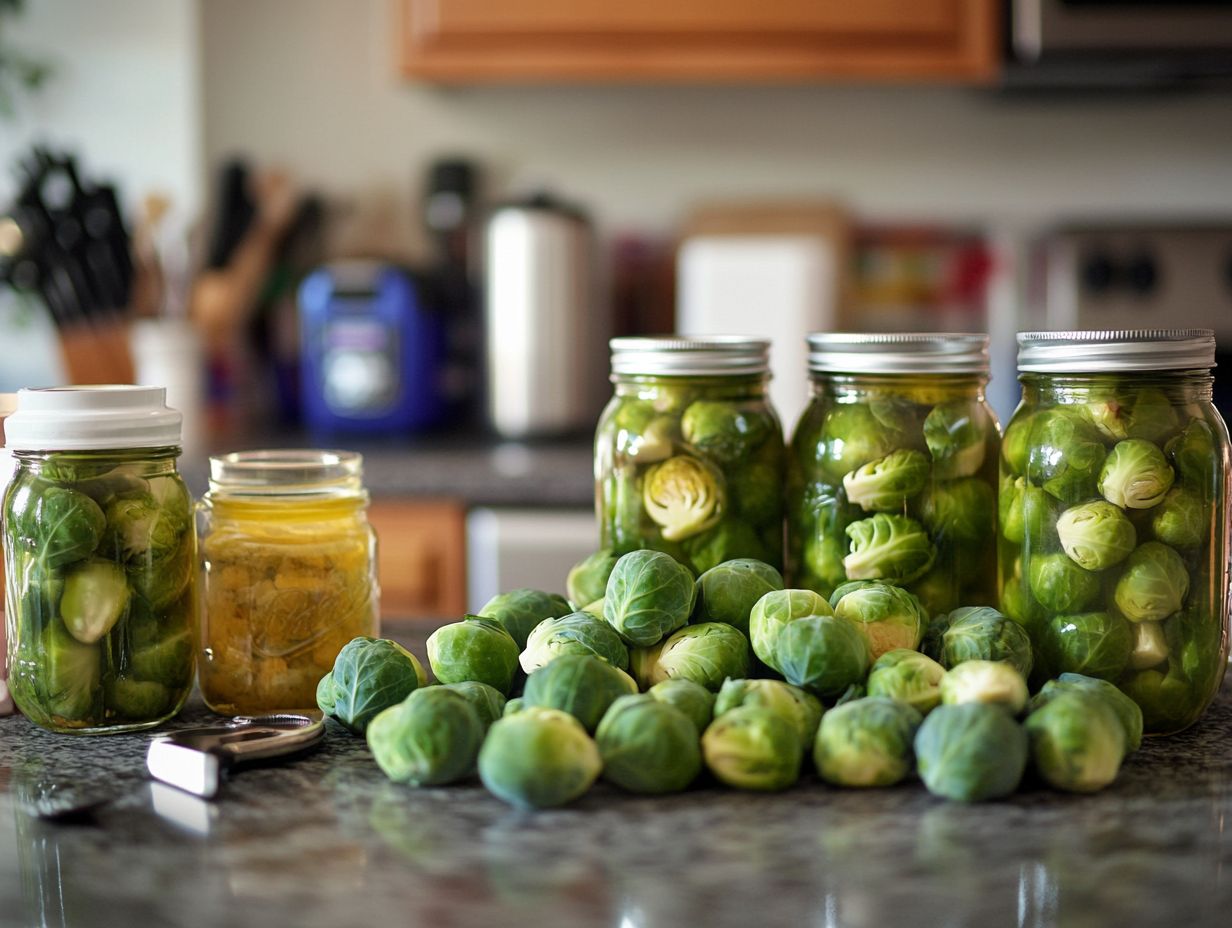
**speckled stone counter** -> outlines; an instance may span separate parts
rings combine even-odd
[[[457,928],[500,926],[648,928],[700,926],[1041,926],[1232,925],[1232,688],[1227,687],[1201,724],[1176,738],[1150,741],[1127,763],[1116,786],[1090,798],[1031,790],[1005,802],[967,807],[932,799],[918,784],[874,792],[834,791],[809,780],[781,795],[743,794],[702,786],[681,796],[654,800],[627,796],[601,784],[572,808],[532,815],[512,811],[475,785],[416,791],[386,782],[361,742],[332,724],[324,747],[299,761],[235,775],[218,801],[208,804],[142,779],[146,735],[83,739],[43,734],[21,718],[0,719],[0,925],[85,926],[422,926]],[[121,798],[99,810],[93,824],[51,824],[25,815],[16,798],[30,778],[48,774],[115,791]],[[181,723],[204,720],[197,707]]]

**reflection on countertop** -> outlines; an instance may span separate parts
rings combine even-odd
[[[215,442],[214,453],[259,448],[288,447],[337,447],[360,452],[364,457],[365,483],[373,497],[454,499],[466,505],[556,507],[590,507],[594,501],[593,446],[588,436],[528,442],[511,442],[483,434],[439,434],[409,440],[346,436],[314,437],[302,432],[273,432],[268,434],[239,436]],[[185,457],[179,466],[195,496],[206,490],[208,460]]]
[[[536,814],[516,813],[475,785],[417,791],[389,783],[371,761],[364,744],[332,723],[323,749],[299,761],[235,775],[215,804],[152,786],[141,777],[147,735],[79,739],[42,733],[20,718],[0,720],[0,837],[0,881],[0,921],[48,925],[326,926],[408,924],[466,926],[517,925],[632,928],[775,925],[855,926],[926,925],[1226,925],[1232,901],[1232,684],[1198,726],[1173,738],[1149,740],[1110,790],[1087,798],[1029,789],[1010,801],[965,807],[933,799],[918,785],[868,792],[830,790],[811,780],[776,796],[740,793],[704,786],[670,799],[631,798],[601,784],[574,807]],[[111,791],[120,798],[98,812],[94,824],[52,824],[25,816],[16,801],[28,777],[48,775]],[[180,723],[199,723],[206,715],[198,705]]]

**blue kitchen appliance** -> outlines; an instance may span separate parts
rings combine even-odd
[[[388,434],[425,429],[439,422],[443,409],[441,382],[446,341],[442,318],[425,302],[421,288],[407,270],[381,262],[349,261],[328,264],[307,275],[299,289],[303,406],[306,424],[314,432],[344,431]]]

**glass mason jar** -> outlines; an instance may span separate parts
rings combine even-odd
[[[362,457],[358,454],[338,451],[276,450],[234,453],[210,458],[210,486],[199,507],[203,572],[200,689],[209,708],[226,715],[315,710],[315,689],[343,646],[353,638],[378,634],[379,594],[376,572],[376,536],[367,519],[368,495],[362,484]]]
[[[124,385],[20,391],[17,412],[4,423],[17,468],[4,499],[4,516],[8,649],[11,691],[18,707],[37,725],[58,732],[100,734],[150,728],[176,715],[188,696],[194,675],[195,543],[190,495],[176,470],[181,415],[165,406],[164,389]]]
[[[601,529],[601,545],[620,554],[643,547],[665,551],[698,573],[732,558],[754,558],[782,568],[782,481],[785,456],[781,425],[767,398],[769,342],[734,336],[683,337],[618,337],[611,342],[614,395],[599,419],[595,440],[596,515]]]
[[[1065,671],[1111,680],[1142,706],[1146,731],[1160,733],[1181,730],[1196,721],[1219,689],[1228,658],[1228,432],[1211,402],[1215,341],[1211,330],[1144,330],[1136,331],[1019,333],[1018,343],[1023,398],[1006,431],[1002,454],[999,535],[1002,610],[1029,630],[1035,650],[1034,682],[1038,684]]]
[[[847,580],[878,579],[904,587],[917,596],[932,616],[963,605],[992,605],[996,600],[995,566],[996,474],[999,440],[998,424],[983,395],[988,379],[987,336],[976,334],[871,334],[821,333],[808,336],[812,398],[795,430],[789,456],[788,495],[789,581],[827,596]]]

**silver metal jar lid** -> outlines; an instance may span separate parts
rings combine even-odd
[[[885,374],[987,374],[989,366],[988,335],[976,333],[811,333],[807,338],[809,349],[809,370],[813,373]]]
[[[749,375],[767,374],[769,370],[769,340],[731,335],[690,336],[673,335],[669,336],[621,337],[610,339],[612,374],[617,375],[678,376]]]
[[[1215,366],[1216,340],[1212,329],[1140,329],[1134,330],[1018,332],[1018,369],[1023,372],[1068,373],[1209,369]]]

